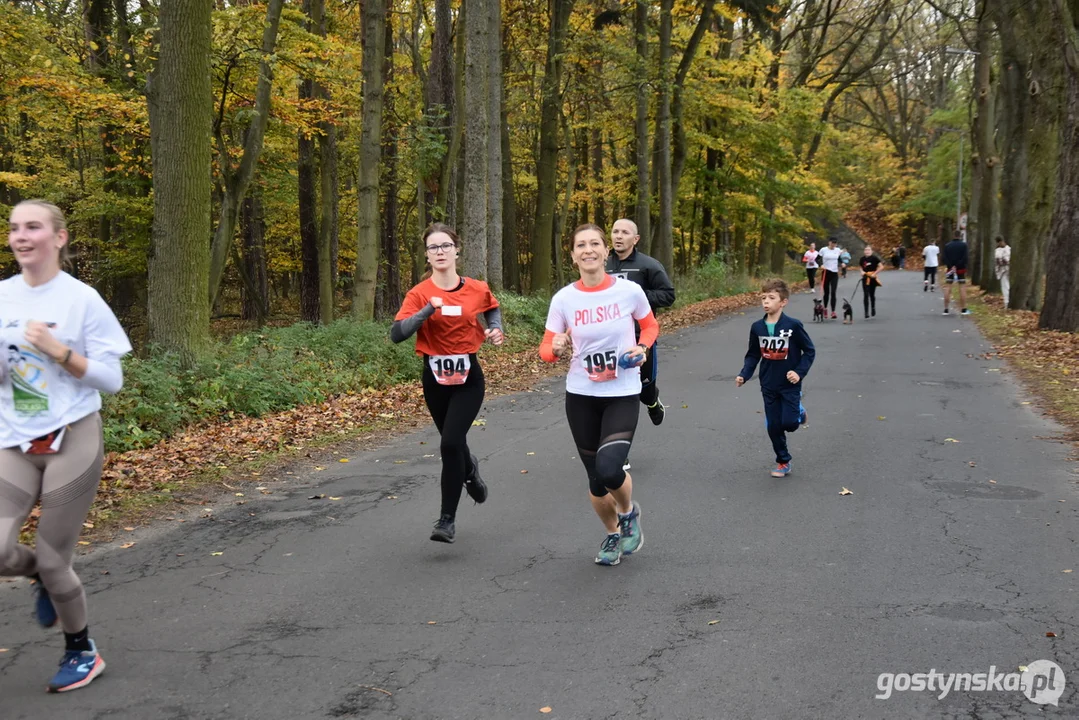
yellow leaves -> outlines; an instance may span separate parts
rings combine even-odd
[[[853,495],[853,491],[852,491],[845,487],[842,487],[838,494],[841,495]]]
[[[91,50],[96,51],[94,52],[99,51],[100,47],[96,42],[92,41],[91,40],[88,44]]]
[[[340,458],[339,461],[341,463],[348,463],[351,461],[347,458]]]
[[[944,441],[946,443],[957,443],[961,442],[956,439],[952,438],[948,437],[950,438],[945,438]]]
[[[887,417],[883,416],[879,416],[877,417],[878,421],[885,421]]]
[[[224,554],[223,551],[214,551],[209,554],[212,556],[221,556]]]
[[[486,424],[486,420],[482,418],[478,418],[472,422],[472,426],[485,426]]]
[[[136,545],[136,543],[134,542],[130,542],[120,545],[121,549],[128,549]]]
[[[83,546],[89,546],[91,543],[88,541],[78,541],[78,543],[76,544]]]
[[[552,713],[552,709],[549,705],[544,707],[540,708],[539,712],[546,714]]]

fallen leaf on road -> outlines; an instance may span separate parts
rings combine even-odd
[[[540,708],[540,712],[546,714],[552,712],[552,708],[548,706],[547,706]]]
[[[877,420],[882,421],[886,420],[886,417],[884,416],[878,416]]]
[[[317,471],[321,471],[325,469],[325,467],[323,466],[315,466],[314,470]]]
[[[129,542],[121,545],[121,549],[127,549],[132,547],[137,543],[133,542]]]
[[[843,495],[852,495],[853,493],[852,491],[845,487],[844,486],[838,494]]]
[[[428,621],[427,624],[430,625],[434,625],[438,623],[435,621]]]
[[[343,458],[339,459],[340,464],[341,463],[347,463],[351,461],[347,458]]]
[[[244,493],[235,493],[234,496],[237,497],[244,497]]]
[[[211,556],[221,556],[223,555],[223,551],[217,551],[213,552],[210,552]]]
[[[1024,401],[1019,404],[1023,405],[1029,405],[1033,404],[1029,401]]]
[[[308,497],[309,500],[312,500],[323,499],[327,496],[324,494],[316,494],[318,495],[313,495]]]
[[[1056,633],[1054,632],[1047,632],[1046,631],[1045,636],[1049,638],[1053,638],[1057,637]]]
[[[342,499],[341,497],[337,497],[331,496],[328,498],[332,501],[337,501]]]
[[[1058,500],[1058,502],[1063,503],[1067,501],[1064,500]]]
[[[944,442],[949,443],[956,443],[960,442],[956,439],[952,438],[945,438]]]
[[[719,620],[712,620],[708,622],[708,625],[714,625],[718,624]]]
[[[976,467],[977,466],[976,462],[972,461],[968,461],[968,466],[972,467]]]
[[[1061,572],[1063,573],[1071,573],[1074,571],[1071,569],[1066,569]]]
[[[8,648],[0,648],[0,653],[5,653],[9,651]]]
[[[522,474],[527,474],[528,472],[528,470],[526,469],[524,469],[519,472]]]
[[[486,424],[486,420],[481,418],[478,418],[472,422],[473,427],[474,426],[485,426]]]
[[[991,479],[987,481],[991,484],[997,484],[997,481]]]
[[[433,454],[426,454],[422,456],[424,457],[422,458],[432,458],[436,456]]]
[[[682,407],[684,409],[688,409],[688,404],[683,404]]]
[[[396,499],[399,497],[395,495],[390,495],[386,497],[388,498],[386,499]]]
[[[1021,665],[1017,667],[1019,671],[1024,673],[1028,671],[1028,667],[1026,666]]]
[[[126,531],[131,532],[135,530],[135,528],[133,527],[124,527],[123,529]]]
[[[396,460],[395,459],[394,464],[403,464],[407,463],[407,460]]]
[[[79,546],[80,545],[87,546],[91,544],[90,542],[86,541],[78,541]]]
[[[527,452],[526,455],[530,456],[534,456],[535,454],[535,452]]]

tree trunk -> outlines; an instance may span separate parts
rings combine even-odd
[[[1063,79],[1063,57],[1058,48],[1044,40],[1057,32],[1049,15],[1019,0],[994,5],[1000,13],[997,20],[1002,50],[1002,108],[1005,114],[1006,137],[1005,172],[1002,183],[1002,232],[1012,246],[1010,308],[1037,310],[1041,307],[1046,241],[1050,230],[1057,177],[1060,113],[1063,104],[1060,100],[1060,84]]]
[[[357,232],[357,258],[354,278],[352,314],[356,320],[371,320],[374,314],[375,287],[379,257],[379,162],[381,154],[381,132],[384,88],[383,61],[385,54],[385,32],[386,10],[385,0],[365,0],[361,10],[363,31],[362,90],[362,122],[357,194],[358,227]]]
[[[542,93],[540,127],[540,149],[537,173],[537,204],[532,242],[532,252],[531,293],[535,295],[549,295],[551,288],[551,264],[555,203],[556,199],[557,163],[559,152],[559,119],[561,108],[561,82],[565,41],[574,0],[550,0],[550,27]]]
[[[486,0],[488,7],[488,46],[487,50],[488,68],[486,84],[489,94],[487,106],[487,128],[488,132],[487,149],[487,216],[486,220],[487,240],[487,280],[493,290],[501,290],[504,282],[504,274],[502,244],[503,238],[503,201],[501,128],[503,79],[502,66],[501,43],[502,0]]]
[[[993,28],[992,19],[985,7],[986,0],[979,0],[975,13],[978,18],[975,67],[975,92],[976,110],[973,132],[971,203],[968,219],[968,238],[974,239],[971,243],[972,278],[982,288],[999,290],[994,271],[994,231],[999,222],[999,187],[995,181],[999,176],[1000,158],[996,143],[995,92],[991,68],[995,60],[991,47]]]
[[[578,166],[572,148],[572,136],[567,117],[563,117],[563,129],[565,137],[567,164],[568,171],[562,211],[559,219],[556,224],[553,238],[554,252],[554,260],[556,275],[556,287],[560,288],[565,285],[564,263],[563,256],[563,240],[569,233],[570,215],[574,190],[577,183],[577,172]]]
[[[211,173],[209,153],[191,150],[211,147],[211,11],[208,4],[167,2],[160,7],[158,19],[158,58],[147,88],[154,188],[152,241],[148,265],[148,321],[150,341],[165,350],[178,353],[184,363],[189,363],[209,346],[209,305],[205,299],[209,273],[208,233],[211,225]]]
[[[338,204],[339,196],[337,172],[337,128],[333,121],[324,120],[319,123],[319,176],[320,180],[319,203],[319,229],[317,245],[318,283],[318,321],[324,325],[332,323],[334,319],[334,292],[336,276],[335,257],[335,242],[338,224]],[[312,20],[319,35],[324,39],[327,35],[327,17],[324,0],[312,0]],[[326,87],[316,84],[315,95],[322,100],[329,100],[330,96]]]
[[[1066,91],[1066,106],[1063,117],[1057,192],[1047,256],[1053,259],[1048,264],[1045,291],[1045,302],[1038,322],[1040,328],[1079,333],[1079,219],[1079,26],[1079,1],[1052,0],[1052,15],[1064,48]]]
[[[298,189],[298,209],[301,269],[300,274],[300,319],[309,322],[319,322],[319,279],[318,246],[320,234],[318,224],[318,201],[315,187],[317,170],[314,139],[305,131],[301,129],[298,135],[297,183]],[[310,77],[300,81],[298,96],[301,102],[312,100],[315,96],[314,81]],[[309,15],[309,22],[314,20],[310,15],[313,0],[305,0],[305,10]]]
[[[384,82],[388,89],[384,96],[384,116],[388,119],[384,127],[383,153],[382,160],[385,176],[385,201],[382,214],[382,261],[378,264],[382,278],[379,284],[381,307],[376,309],[377,316],[383,318],[393,316],[403,299],[401,291],[398,215],[398,150],[399,134],[395,109],[393,47],[392,13],[387,13],[385,25],[385,43]]]
[[[250,279],[250,285],[244,284],[242,288],[242,308],[241,315],[244,320],[255,321],[261,326],[265,324],[269,314],[269,301],[267,281],[267,270],[264,243],[265,223],[263,215],[261,199],[257,192],[251,192],[244,200],[241,218],[241,232],[243,240],[243,255],[245,267],[245,275]]]
[[[463,221],[459,229],[463,245],[464,273],[468,276],[483,279],[487,278],[487,228],[489,195],[488,190],[488,122],[489,118],[488,103],[490,94],[488,86],[489,61],[488,56],[490,45],[488,37],[489,19],[488,2],[498,0],[465,0],[467,7],[464,18],[464,30],[467,34],[464,71],[465,93],[464,107],[468,109],[465,119],[465,173]]]
[[[427,214],[419,219],[420,224],[426,227],[435,217],[442,219],[446,217],[445,201],[448,197],[449,167],[453,165],[454,155],[448,150],[455,145],[455,108],[454,59],[451,44],[451,34],[452,18],[450,0],[435,0],[435,26],[432,38],[431,57],[428,68],[425,112],[428,123],[442,134],[447,150],[437,164],[433,164],[424,178],[425,188],[429,194]]]
[[[209,303],[212,307],[216,302],[234,237],[240,207],[254,174],[262,150],[265,131],[268,121],[273,80],[273,68],[271,64],[274,54],[284,0],[269,0],[261,45],[261,55],[254,110],[254,118],[246,132],[242,157],[238,168],[233,168],[222,137],[218,137],[219,159],[224,190],[217,229],[213,237],[208,293]]]
[[[511,158],[511,148],[505,92],[500,92],[500,136],[502,167],[501,175],[503,187],[502,193],[503,215],[503,235],[501,244],[503,256],[503,280],[505,288],[522,293],[517,228],[517,208]],[[504,83],[504,75],[499,80]]]
[[[660,87],[658,97],[657,120],[658,165],[659,207],[657,242],[651,253],[664,267],[673,271],[673,198],[671,144],[671,93],[672,81],[670,68],[672,51],[672,16],[673,0],[661,0],[661,8],[659,42]]]
[[[714,0],[704,0],[698,21],[684,51],[675,76],[672,91],[671,118],[673,138],[672,159],[672,195],[678,197],[678,190],[686,159],[688,142],[683,122],[684,109],[683,96],[683,87],[702,40],[713,21]]]
[[[649,64],[648,41],[649,30],[648,23],[648,0],[635,0],[634,30],[636,42],[636,63],[635,72],[636,94],[636,130],[635,134],[637,178],[637,197],[635,215],[640,240],[638,246],[646,254],[650,252],[651,230],[651,180],[649,164],[649,119],[648,115],[650,91],[648,73]]]
[[[595,199],[594,206],[594,223],[604,229],[608,228],[608,223],[604,193],[606,185],[604,181],[602,129],[594,125],[591,130],[592,173],[594,184],[593,195]]]

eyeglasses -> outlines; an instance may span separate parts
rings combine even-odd
[[[426,246],[427,252],[434,254],[442,253],[444,254],[448,252],[456,246],[452,243],[443,243],[445,244]]]

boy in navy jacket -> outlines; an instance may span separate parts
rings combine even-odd
[[[788,451],[785,433],[795,431],[808,420],[801,402],[801,383],[815,359],[815,349],[801,322],[782,313],[789,300],[789,289],[783,280],[773,279],[763,283],[761,299],[766,315],[751,326],[749,344],[742,370],[736,379],[736,385],[740,387],[751,377],[759,362],[761,387],[764,402],[766,427],[776,455],[777,466],[771,473],[772,477],[785,477],[791,473],[791,456]]]

